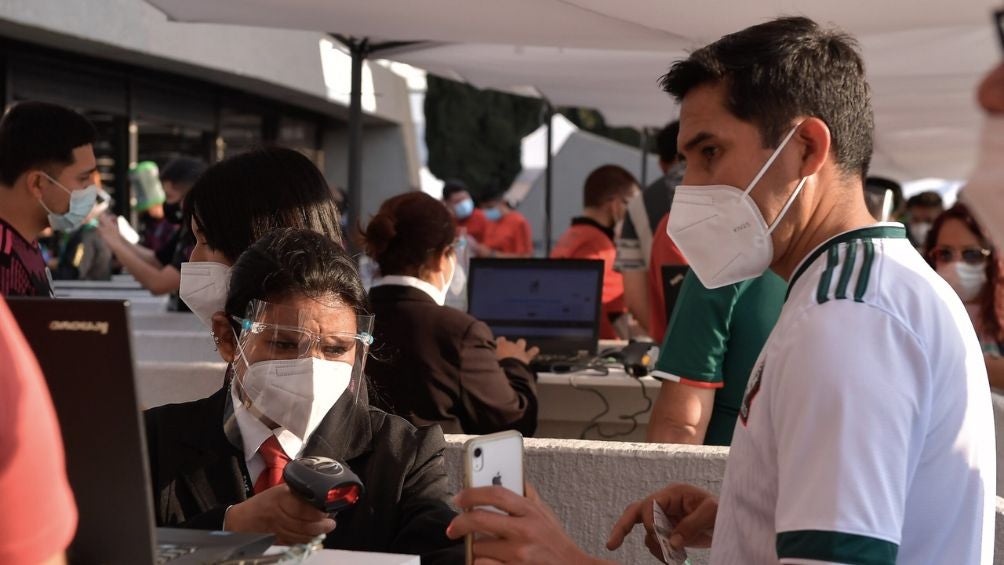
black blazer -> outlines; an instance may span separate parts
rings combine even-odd
[[[463,564],[463,544],[447,539],[445,529],[456,513],[448,504],[450,496],[443,456],[445,442],[441,431],[435,427],[417,428],[401,419],[366,405],[363,399],[356,405],[348,395],[341,397],[308,440],[303,454],[331,457],[345,462],[364,482],[365,494],[355,506],[337,514],[337,528],[325,539],[324,547],[349,550],[419,554],[425,564]],[[147,440],[158,526],[221,529],[226,508],[247,499],[252,492],[243,452],[229,442],[222,426],[229,389],[227,385],[210,397],[196,401],[153,408],[145,412]]]
[[[389,285],[372,288],[369,294],[371,308],[375,316],[374,344],[367,367],[373,404],[407,419],[416,425],[439,424],[446,433],[484,434],[514,428],[526,436],[532,436],[537,426],[538,403],[536,393],[536,376],[526,364],[512,358],[496,359],[494,337],[486,324],[457,309],[438,305],[423,291],[412,287]]]

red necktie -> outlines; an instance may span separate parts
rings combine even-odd
[[[259,447],[258,453],[263,457],[266,467],[261,473],[255,483],[254,488],[255,495],[283,482],[283,472],[284,468],[291,459],[285,454],[275,435],[270,435],[266,441]]]

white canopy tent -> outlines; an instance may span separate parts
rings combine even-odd
[[[980,115],[972,96],[980,76],[1000,58],[989,14],[1000,0],[887,0],[881,3],[870,0],[760,0],[711,0],[700,4],[642,0],[512,0],[503,3],[486,0],[339,0],[147,0],[176,20],[315,30],[340,34],[356,59],[373,56],[404,62],[479,86],[541,96],[553,104],[598,108],[612,125],[660,126],[675,116],[674,104],[656,87],[659,76],[686,52],[726,34],[780,15],[799,14],[840,27],[859,38],[868,70],[876,117],[876,146],[872,171],[902,181],[926,177],[961,178],[969,173],[975,153]],[[350,158],[350,196],[358,191],[359,176],[351,171],[358,163]]]

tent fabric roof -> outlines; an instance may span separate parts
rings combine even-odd
[[[656,85],[671,63],[693,49],[726,34],[783,14],[804,14],[823,24],[834,24],[859,38],[873,92],[877,128],[873,172],[902,180],[933,176],[963,178],[972,166],[981,116],[974,102],[974,90],[982,74],[1001,58],[989,16],[1000,0],[844,0],[836,3],[831,0],[710,0],[700,4],[645,0],[512,0],[505,2],[482,0],[339,0],[146,0],[177,20],[307,29],[353,36],[426,41],[386,56],[479,86],[546,97],[554,104],[597,108],[612,125],[661,126],[676,115],[675,105]]]

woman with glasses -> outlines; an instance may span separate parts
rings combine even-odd
[[[937,217],[928,235],[926,246],[928,262],[953,288],[965,304],[984,351],[991,386],[1004,390],[1004,325],[1001,314],[1002,284],[998,255],[985,232],[964,204],[957,204]]]
[[[461,311],[443,305],[457,268],[455,219],[443,203],[421,192],[411,192],[386,200],[367,226],[362,240],[367,253],[378,265],[380,273],[368,295],[376,318],[374,334],[377,345],[367,368],[375,404],[418,425],[439,424],[446,433],[484,434],[512,428],[531,436],[537,427],[536,376],[527,365],[536,354],[536,347],[528,351],[522,339],[514,343],[501,338],[496,341],[487,325]]]
[[[262,239],[241,255],[232,268],[224,309],[213,314],[211,321],[221,356],[234,377],[208,399],[153,408],[145,413],[157,525],[275,534],[279,544],[306,544],[325,533],[324,547],[366,551],[419,554],[423,563],[461,563],[463,547],[445,538],[445,528],[453,516],[443,461],[444,439],[438,427],[419,428],[368,405],[363,389],[364,367],[370,344],[373,319],[367,308],[366,296],[353,262],[338,243],[323,235],[306,230],[282,229]],[[355,504],[331,516],[305,502],[284,483],[283,472],[289,461],[306,455],[338,459],[359,477],[364,487]]]

